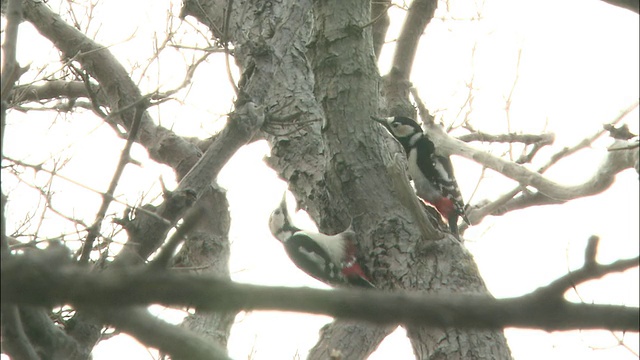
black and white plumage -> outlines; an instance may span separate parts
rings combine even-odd
[[[455,236],[459,236],[457,223],[458,217],[462,217],[465,222],[470,223],[464,212],[464,203],[454,173],[452,164],[449,157],[438,153],[434,144],[416,121],[408,117],[397,116],[384,118],[371,117],[377,122],[381,123],[400,143],[404,149],[407,156],[409,174],[413,180],[417,196],[435,207],[438,211],[447,221],[451,231]]]
[[[374,286],[368,279],[363,270],[357,261],[355,242],[355,233],[350,228],[336,235],[329,235],[305,231],[293,225],[286,206],[286,199],[284,195],[279,207],[272,212],[269,222],[270,231],[283,245],[287,254],[295,265],[309,275],[322,282],[335,286],[349,284],[362,287],[373,288]]]

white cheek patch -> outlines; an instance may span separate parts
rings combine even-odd
[[[402,125],[399,129],[399,134],[401,137],[405,137],[411,135],[414,131],[412,127],[408,125]]]

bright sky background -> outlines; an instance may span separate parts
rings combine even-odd
[[[518,50],[522,49],[518,78],[509,115],[512,131],[530,133],[555,132],[557,143],[537,154],[538,161],[598,131],[639,97],[638,15],[597,1],[528,1],[486,0],[479,20],[469,21],[471,2],[463,2],[450,10],[459,21],[434,19],[423,36],[411,78],[430,110],[446,123],[460,122],[468,109],[460,110],[468,95],[467,85],[473,74],[474,100],[470,118],[477,129],[491,133],[507,132],[507,115],[503,107],[516,77]],[[606,193],[561,205],[526,209],[497,218],[489,217],[465,233],[467,248],[471,251],[492,294],[498,298],[523,295],[580,266],[587,238],[594,233],[602,236],[598,260],[605,263],[638,255],[638,173],[627,169]],[[219,183],[228,190],[232,222],[231,272],[233,280],[257,284],[326,287],[292,266],[279,243],[269,235],[267,220],[287,186],[261,160],[269,152],[265,141],[243,147],[219,175]],[[13,111],[9,115],[4,147],[5,155],[35,164],[48,159],[74,157],[61,173],[102,192],[107,188],[123,142],[89,112],[57,117],[53,126],[51,113],[33,112],[26,114]],[[145,93],[157,88],[170,89],[179,84],[194,51],[166,49],[160,65],[154,63],[143,77],[140,72],[153,53],[153,31],[162,39],[169,1],[138,1],[138,9],[126,0],[102,2],[94,12],[95,19],[88,32],[110,48],[127,69],[134,67],[133,77]],[[308,349],[316,343],[319,328],[330,320],[326,317],[270,312],[239,313],[229,343],[230,356],[237,359],[292,359],[298,353],[303,359]],[[231,110],[232,96],[221,55],[211,55],[197,72],[192,86],[161,108],[150,110],[158,122],[182,135],[208,137],[224,125],[224,114]],[[612,333],[601,331],[551,333],[509,329],[505,330],[515,359],[634,359],[638,358],[618,344]],[[136,145],[132,156],[144,164],[142,168],[128,166],[117,191],[121,199],[134,205],[142,193],[158,194],[160,175],[170,188],[175,184],[171,170],[149,161],[145,151]],[[638,306],[638,269],[578,287],[583,301]],[[604,137],[589,148],[559,163],[547,173],[551,179],[570,184],[580,183],[591,173],[612,141]],[[54,205],[64,212],[91,223],[99,203],[99,195],[56,179]],[[49,73],[58,69],[57,52],[27,24],[20,27],[19,60],[22,65],[32,62],[31,72],[47,63]],[[8,226],[11,230],[40,199],[10,177],[3,176],[3,191],[15,190],[9,201]],[[101,343],[94,352],[94,359],[131,358],[144,359],[152,356],[125,335]],[[412,359],[412,352],[401,330],[385,340],[371,359]],[[462,193],[467,200],[477,185],[480,167],[462,158],[453,158]],[[472,202],[498,196],[515,183],[489,171]],[[61,228],[59,219],[51,214],[43,222],[41,237],[75,233],[72,226]],[[188,23],[181,24],[177,37],[185,45],[205,44]],[[393,7],[389,42],[394,39],[401,25],[403,11]],[[391,41],[381,57],[381,73],[387,71],[394,48]],[[623,121],[638,133],[638,109]],[[42,185],[48,176],[27,171],[25,178]],[[638,353],[638,334],[625,335],[625,343]],[[312,222],[301,213],[295,219],[303,228],[313,228]],[[123,208],[114,204],[108,214],[120,216]],[[171,311],[154,309],[176,321]],[[447,16],[442,7],[435,17]],[[172,12],[179,12],[179,2],[175,3]],[[475,43],[475,57],[470,55]]]

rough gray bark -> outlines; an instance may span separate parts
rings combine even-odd
[[[379,112],[378,93],[380,78],[377,72],[370,25],[364,27],[371,19],[369,3],[313,2],[273,3],[266,9],[250,1],[234,1],[226,39],[234,43],[236,61],[243,72],[243,86],[239,89],[247,98],[277,112],[280,118],[296,120],[287,122],[266,121],[268,126],[282,125],[283,137],[266,130],[265,135],[272,147],[272,156],[268,162],[289,184],[301,207],[308,211],[323,232],[334,233],[348,227],[350,217],[357,232],[364,263],[373,272],[372,277],[379,288],[400,291],[409,289],[430,292],[487,292],[469,253],[450,237],[439,240],[422,238],[423,231],[411,219],[422,216],[400,204],[392,192],[398,180],[387,176],[387,168],[395,159],[384,144],[383,132],[368,119]],[[411,328],[410,332],[417,358],[428,358],[432,353],[445,354],[451,359],[469,356],[506,359],[510,357],[502,331],[439,331]],[[323,329],[319,343],[310,352],[309,359],[320,359],[336,353],[351,359],[365,359],[392,329],[337,321]],[[202,11],[194,11],[194,2],[187,2],[182,14],[194,15],[207,25],[227,2],[215,4],[205,12],[212,15],[204,17]],[[458,341],[437,342],[448,335],[458,336]],[[310,27],[308,13],[313,14],[313,35],[309,38]]]

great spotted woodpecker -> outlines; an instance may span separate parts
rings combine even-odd
[[[305,231],[293,225],[287,209],[285,196],[284,195],[279,207],[272,212],[269,222],[270,231],[283,245],[287,254],[295,265],[309,275],[318,280],[333,286],[349,284],[356,286],[370,288],[374,287],[365,274],[356,257],[355,234],[350,226],[347,230],[335,235],[327,235]]]
[[[377,122],[381,123],[401,144],[407,155],[409,174],[413,180],[417,196],[435,207],[442,216],[447,220],[451,232],[457,237],[459,237],[457,219],[461,216],[468,225],[469,221],[464,212],[464,202],[454,175],[453,167],[449,157],[438,153],[434,144],[416,121],[410,118],[399,116],[394,117],[383,118],[371,117]]]

